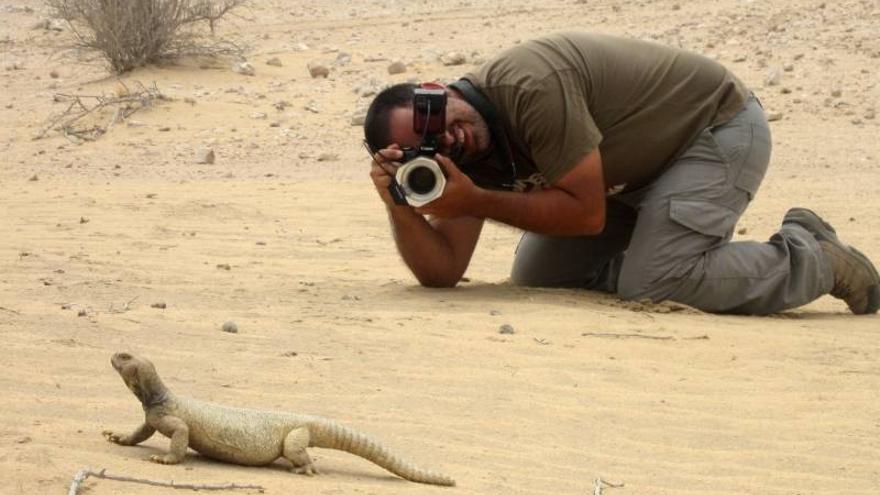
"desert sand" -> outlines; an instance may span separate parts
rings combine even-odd
[[[247,46],[254,76],[235,73],[230,60],[182,60],[113,77],[94,56],[65,50],[71,32],[45,24],[49,10],[37,0],[4,0],[0,6],[0,233],[0,494],[66,493],[75,472],[87,466],[114,474],[179,482],[260,484],[266,493],[329,494],[346,493],[593,494],[597,477],[623,487],[604,487],[605,495],[714,494],[880,494],[880,317],[852,317],[844,303],[829,296],[775,317],[717,316],[670,304],[624,303],[611,296],[576,290],[536,290],[513,287],[507,279],[518,230],[488,224],[463,283],[452,291],[420,288],[396,255],[384,210],[368,177],[369,163],[356,122],[375,88],[403,80],[451,80],[512,43],[555,30],[583,29],[642,38],[702,52],[726,64],[756,91],[773,119],[774,157],[761,191],[737,227],[736,239],[767,240],[791,205],[810,206],[830,221],[845,240],[880,261],[880,125],[880,5],[875,1],[555,1],[261,1],[218,24],[217,34]],[[108,363],[112,353],[122,349],[148,356],[175,392],[225,404],[324,415],[373,435],[412,462],[454,477],[459,486],[449,489],[409,483],[347,453],[313,449],[320,477],[294,476],[281,461],[267,469],[226,465],[192,454],[184,465],[162,466],[145,460],[169,444],[158,434],[137,448],[106,443],[100,431],[133,429],[142,419],[142,409]],[[75,142],[55,132],[34,140],[63,106],[55,94],[110,94],[138,83],[155,86],[168,98],[117,123],[95,142]],[[80,493],[187,493],[179,490],[89,478]],[[196,163],[201,147],[215,151],[214,164]],[[324,64],[329,77],[312,78],[308,64]],[[237,323],[238,334],[220,331],[228,320]],[[388,74],[395,61],[406,64],[404,73]]]

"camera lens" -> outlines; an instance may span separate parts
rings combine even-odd
[[[407,176],[407,184],[412,191],[417,194],[426,194],[430,192],[435,188],[437,181],[434,171],[424,166],[420,166],[413,169]]]

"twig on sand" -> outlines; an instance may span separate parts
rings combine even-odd
[[[54,131],[58,131],[73,142],[93,141],[108,131],[117,123],[126,119],[139,110],[153,106],[154,102],[168,100],[159,90],[155,83],[149,88],[138,82],[135,88],[130,88],[120,81],[116,93],[112,95],[55,94],[54,101],[68,103],[66,109],[51,118],[41,131],[33,139],[38,141]],[[112,116],[105,124],[97,123],[87,124],[86,121],[102,121],[106,117],[101,115],[104,110],[112,110]]]
[[[608,338],[641,338],[655,340],[675,340],[675,338],[671,336],[661,336],[647,335],[632,333],[600,333],[589,332],[585,333],[582,333],[582,336],[603,337]]]
[[[624,483],[617,484],[608,482],[598,477],[595,481],[595,485],[593,495],[602,495],[603,487],[616,488],[620,488],[624,487]]]
[[[196,491],[203,490],[220,490],[251,489],[256,490],[263,494],[265,488],[259,485],[230,483],[218,484],[203,484],[179,483],[172,480],[167,481],[161,480],[154,480],[107,474],[105,468],[99,471],[95,471],[88,467],[80,470],[76,473],[68,491],[68,495],[76,495],[82,483],[90,476],[103,479],[144,484],[154,486],[160,486],[169,487],[177,489],[187,489]]]

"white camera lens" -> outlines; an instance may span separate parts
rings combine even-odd
[[[396,179],[403,189],[408,203],[413,206],[418,207],[428,203],[441,196],[446,184],[446,179],[439,164],[434,160],[425,156],[419,156],[399,167],[396,173]]]

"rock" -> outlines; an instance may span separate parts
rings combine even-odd
[[[445,54],[440,56],[440,60],[443,65],[448,66],[453,66],[465,64],[467,60],[466,56],[462,53],[458,52],[449,52]]]
[[[238,333],[239,329],[236,323],[235,322],[230,320],[231,321],[227,321],[222,325],[221,329],[223,332],[232,333]]]
[[[269,59],[266,61],[266,64],[272,66],[281,67],[282,63],[281,61],[278,57],[274,57]]]
[[[167,306],[165,302],[157,302],[152,304],[151,303],[151,308],[162,309],[166,309]]]
[[[504,324],[500,326],[499,331],[500,334],[514,334],[515,332],[514,328],[509,324]]]
[[[334,153],[322,153],[322,154],[318,156],[317,161],[321,162],[330,161],[336,161],[339,159],[339,155]]]
[[[345,52],[339,52],[334,62],[334,65],[339,66],[344,66],[348,65],[351,61],[351,55]]]
[[[256,112],[251,114],[251,118],[259,120],[264,120],[268,118],[268,115],[264,112]]]
[[[255,70],[253,66],[249,62],[245,61],[241,61],[234,64],[232,68],[234,72],[242,75],[251,76],[255,76]]]
[[[212,148],[205,147],[200,147],[196,152],[196,163],[201,164],[213,164],[215,160],[215,154]]]
[[[366,109],[360,109],[353,114],[350,122],[352,126],[361,126],[364,124],[366,116]]]
[[[308,69],[310,74],[312,78],[327,78],[330,73],[330,69],[325,65],[321,63],[314,62],[308,64]]]
[[[764,82],[765,86],[774,86],[780,84],[782,75],[782,71],[778,68],[772,68],[767,72]]]
[[[748,231],[747,228],[744,227],[740,229],[736,232],[740,235],[746,235]]]
[[[304,109],[312,113],[319,114],[320,112],[320,108],[318,103],[314,100],[311,100],[304,108]]]
[[[784,116],[782,112],[767,112],[767,114],[766,114],[768,122],[772,122],[782,120],[783,116]]]
[[[830,93],[830,95],[834,98],[838,98],[842,96],[842,90],[838,89],[833,89]]]
[[[406,72],[407,69],[405,64],[401,61],[393,61],[387,68],[388,73],[392,75],[400,74]]]

